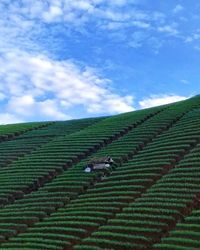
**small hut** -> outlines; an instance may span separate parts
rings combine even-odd
[[[107,157],[101,157],[97,158],[97,157],[91,159],[88,163],[85,168],[85,172],[91,172],[97,170],[101,170],[106,169],[110,167],[114,164],[114,160],[109,156],[105,156]]]

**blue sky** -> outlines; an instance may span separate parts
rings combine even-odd
[[[50,120],[61,120],[115,114],[163,104],[185,99],[200,93],[200,2],[195,0],[101,0],[0,0],[0,9],[0,123],[9,123],[27,121]]]

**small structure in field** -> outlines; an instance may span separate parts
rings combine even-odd
[[[109,156],[105,156],[107,157],[92,158],[85,167],[85,172],[89,173],[96,170],[102,170],[110,168],[114,163],[114,160]]]

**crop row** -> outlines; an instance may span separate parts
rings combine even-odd
[[[66,160],[67,153],[63,153],[59,152],[59,153],[59,155],[53,151],[56,151],[58,147],[56,147],[54,142],[54,144],[50,148],[50,152],[47,156],[48,149],[47,148],[43,148],[42,153],[35,153],[31,154],[35,157],[34,161],[28,157],[25,159],[20,160],[17,162],[15,162],[13,169],[11,164],[8,169],[4,169],[2,173],[2,179],[3,179],[7,176],[9,176],[9,180],[12,175],[15,179],[19,174],[24,172],[24,168],[25,168],[29,167],[25,173],[24,173],[22,182],[24,183],[27,178],[29,179],[33,177],[35,173],[36,177],[39,173],[43,174],[45,170],[45,166],[44,165],[42,169],[39,164],[38,172],[35,168],[36,168],[40,162],[47,164],[47,168],[51,171],[51,167],[53,169],[59,170],[63,167],[61,166],[57,168],[58,162],[63,164],[67,161]],[[71,141],[69,141],[69,154],[68,152],[69,157],[67,158],[72,158],[73,154],[73,150],[75,151],[74,156],[76,160],[76,155],[80,154],[87,146],[87,149],[93,149],[95,145],[96,146],[95,142],[85,142],[82,146],[82,147],[74,145],[72,148]],[[62,149],[63,150],[63,147],[60,147],[59,151]],[[12,183],[10,186],[14,184],[11,180],[10,182]],[[65,138],[65,140],[65,145],[67,142]],[[54,158],[50,159],[50,157],[51,156]],[[25,177],[27,173],[28,177]],[[3,188],[5,191],[5,186]],[[65,151],[67,149],[65,148],[64,148]],[[105,138],[104,134],[103,137]],[[15,185],[19,185],[19,182],[18,184]],[[42,158],[43,155],[43,160]],[[62,158],[60,157],[63,156]],[[7,177],[6,180],[7,182]]]
[[[181,222],[177,223],[176,227],[171,231],[170,231],[168,236],[161,239],[161,243],[158,243],[153,246],[153,249],[158,250],[166,249],[166,250],[170,249],[174,250],[175,249],[184,249],[182,250],[189,249],[194,249],[196,250],[200,248],[200,240],[199,242],[200,236],[200,224],[199,226],[200,220],[200,210],[198,209],[193,209],[191,214],[185,217],[183,222]]]
[[[172,228],[170,232],[168,237],[164,237],[161,239],[161,243],[155,244],[153,249],[195,249],[199,249],[200,247],[199,236],[200,238],[200,228],[199,223],[200,209],[193,209],[190,215],[191,206],[187,213],[188,215],[180,220],[184,222],[178,222],[174,229]],[[200,171],[199,166],[200,162],[200,158],[196,158],[196,155],[200,155],[200,144],[198,144],[196,148],[186,157],[178,164],[176,171],[169,177],[175,177],[178,185],[179,182],[179,186],[184,185],[185,189],[183,191],[186,195],[187,193],[193,196],[193,203],[194,207],[199,206],[199,194],[200,190],[199,186],[200,182]],[[178,177],[181,180],[177,180]]]
[[[76,162],[90,154],[105,144],[115,139],[130,125],[131,121],[133,126],[136,123],[154,114],[159,109],[154,109],[154,110],[147,112],[142,111],[128,119],[128,125],[126,119],[121,119],[121,115],[114,118],[109,118],[73,134],[69,135],[61,136],[44,145],[30,154],[22,157],[8,166],[0,169],[0,179],[3,184],[0,188],[0,197],[8,200],[8,202],[13,199],[13,196],[18,198],[25,193],[29,192],[38,186],[42,185],[44,181],[48,181],[55,176],[58,172],[62,172],[63,168],[67,168]],[[104,128],[105,124],[109,128],[114,130],[108,132],[104,132]],[[96,135],[95,140],[93,135],[94,131]],[[57,150],[59,147],[59,155],[57,155]],[[113,122],[117,123],[113,128]],[[9,174],[9,178],[5,178]]]
[[[62,206],[64,200],[65,203],[67,200],[65,197],[63,200],[63,197],[58,197],[56,200],[55,197],[50,198],[48,194],[47,197],[45,193],[46,198],[46,202],[44,199],[38,200],[36,205],[37,209],[43,206],[47,206],[49,209],[49,207],[53,209],[54,207],[54,209],[58,206]],[[22,222],[24,224],[28,223],[26,224],[32,223],[37,221],[37,217],[24,215],[26,216],[19,215],[21,216],[14,214],[13,212],[12,216],[10,216],[11,214],[6,218],[2,219],[3,224],[13,219],[13,223],[16,224],[17,220],[17,218],[19,218],[18,223]],[[22,184],[23,189],[26,188],[26,180],[28,184],[29,180],[29,178],[28,177],[27,181],[24,175],[23,178],[22,183],[17,183],[19,184],[14,185],[15,193],[16,191],[17,185]],[[88,144],[88,140],[86,144],[86,141],[83,146],[83,149],[85,145],[88,149],[88,147],[90,144],[90,149],[91,147],[90,143]],[[35,203],[34,204],[33,199],[29,204],[33,207]],[[13,171],[14,176],[16,176],[19,172],[16,173],[13,168],[12,172]],[[23,204],[18,204],[21,209],[23,206]],[[19,166],[21,167],[21,164],[24,162],[19,162]],[[81,182],[78,183],[83,186],[83,181]],[[105,140],[105,133],[102,135]],[[13,228],[12,228],[11,232],[15,232]],[[65,137],[65,143],[68,141]],[[17,208],[17,202],[15,203],[16,207],[14,208]],[[70,149],[74,148],[71,145]],[[40,161],[37,162],[38,165],[41,160],[40,158]],[[70,185],[74,184],[71,181]],[[115,126],[114,131],[116,131],[116,127]],[[15,168],[18,170],[16,171],[19,171],[19,168]],[[4,176],[2,177],[5,177],[5,172],[4,170]],[[10,185],[11,187],[11,183],[14,184],[11,182],[10,181]],[[6,189],[4,186],[4,190],[6,191]],[[72,188],[73,188],[73,186],[69,186]],[[7,231],[6,229],[6,233],[9,233]],[[10,236],[10,233],[9,235],[7,234],[7,236]],[[52,145],[55,146],[55,143]],[[75,144],[75,148],[77,147]],[[52,159],[50,162],[52,163]],[[32,176],[33,178],[33,174],[32,172]],[[66,150],[66,149],[67,148],[63,149]],[[56,158],[55,158],[56,160],[58,159]],[[45,168],[41,169],[44,170],[44,169]],[[35,215],[34,212],[33,215]],[[30,164],[31,166],[31,161]],[[30,165],[29,168],[30,170]],[[10,177],[10,172],[9,175]],[[38,174],[37,172],[36,175]],[[6,180],[7,182],[7,177]],[[21,190],[24,191],[26,190]],[[58,195],[57,193],[56,196]]]
[[[90,119],[80,119],[82,120],[78,120],[75,122],[71,121],[65,122],[59,122],[48,125],[48,126],[36,129],[26,132],[22,135],[16,137],[15,139],[0,143],[0,167],[4,167],[8,164],[27,154],[40,147],[46,143],[49,142],[56,137],[73,133],[91,125],[97,120],[98,122],[98,119]],[[48,131],[48,137],[46,132],[46,131]],[[35,134],[34,138],[33,134]]]
[[[140,184],[133,195],[131,203],[126,207],[123,206],[122,212],[118,212],[109,219],[107,225],[100,226],[99,229],[94,231],[91,236],[82,240],[80,244],[75,247],[75,249],[86,249],[91,246],[116,249],[128,249],[132,248],[141,249],[147,248],[175,223],[193,202],[196,194],[199,190],[198,183],[199,173],[192,172],[185,174],[175,168],[173,168],[161,178],[162,171],[158,172],[158,169],[151,170],[148,164],[151,158],[145,159],[143,164],[143,158],[147,147],[147,155],[149,148],[154,147],[155,156],[159,155],[160,139],[165,140],[163,135],[151,143],[140,153],[133,157],[133,161],[129,162],[128,168],[126,168],[114,171],[105,183],[103,182],[98,185],[87,194],[82,195],[80,199],[70,203],[69,206],[63,215],[71,213],[75,214],[78,209],[80,213],[83,208],[89,206],[91,210],[93,205],[93,210],[100,197],[107,197],[104,193],[115,190],[111,187],[118,185],[112,181],[116,179],[121,187],[121,179],[124,183],[124,177],[129,175],[133,185],[138,181],[144,185],[143,190]],[[184,126],[181,118],[180,123],[176,123],[176,129],[183,130],[189,127],[195,134],[196,132],[191,122]],[[153,173],[155,179],[160,178],[154,185],[149,184],[147,179],[153,179]],[[164,162],[170,160],[169,155],[165,154],[161,156]],[[200,120],[200,118],[193,118],[191,115],[183,117],[188,120]],[[139,167],[146,162],[147,173]],[[188,142],[188,149],[195,146],[195,144]],[[143,193],[141,197],[137,193],[140,187]],[[173,126],[167,133],[173,132]],[[196,136],[196,145],[200,137]],[[148,184],[149,187],[145,193],[144,190]],[[151,153],[152,161],[156,158]],[[176,138],[171,144],[176,144]],[[142,178],[142,173],[144,182],[140,182]],[[176,147],[181,149],[181,144]],[[175,157],[172,153],[171,160]],[[130,234],[130,240],[126,237]],[[112,192],[110,197],[114,198]],[[184,143],[184,136],[181,137]],[[134,172],[131,176],[131,170]],[[113,203],[111,199],[110,206]],[[125,241],[127,246],[123,245]],[[115,204],[115,207],[120,205]],[[157,144],[157,151],[155,146]],[[73,209],[71,212],[69,208]],[[185,182],[188,182],[185,186]]]
[[[33,243],[35,238],[42,240],[43,238],[51,240],[52,233],[61,238],[67,235],[69,240],[54,244],[51,242],[46,241],[46,248],[51,247],[51,249],[59,249],[59,247],[75,243],[82,238],[85,238],[88,234],[107,222],[107,219],[111,218],[124,207],[126,206],[142,193],[148,186],[153,184],[174,162],[174,160],[178,155],[172,154],[171,158],[167,155],[163,154],[163,158],[158,161],[153,161],[155,155],[159,154],[159,150],[160,144],[158,144],[157,149],[152,157],[152,162],[148,164],[139,160],[134,162],[135,157],[138,159],[143,156],[145,149],[145,143],[140,145],[141,139],[140,134],[145,135],[142,140],[149,142],[148,147],[160,140],[159,136],[155,138],[156,135],[161,134],[163,130],[173,131],[173,125],[181,116],[180,108],[184,112],[184,108],[182,105],[179,109],[171,108],[159,114],[159,119],[155,116],[145,122],[137,128],[102,150],[97,152],[96,155],[103,155],[108,153],[114,146],[113,152],[117,152],[114,158],[122,160],[124,156],[128,156],[137,149],[137,153],[127,164],[123,164],[114,170],[114,168],[111,175],[90,188],[87,188],[94,182],[96,177],[94,173],[90,174],[85,174],[82,170],[85,160],[60,175],[50,183],[46,184],[37,191],[25,196],[20,200],[15,202],[15,204],[6,206],[2,211],[1,216],[5,223],[12,223],[12,217],[17,224],[15,230],[17,230],[19,225],[27,224],[35,226],[29,228],[26,233],[19,234],[19,237],[10,238],[9,243],[1,245],[5,247],[25,246],[23,242]],[[138,145],[135,149],[132,145],[124,152],[119,151],[127,144],[123,143],[128,140],[137,141]],[[187,115],[178,122],[180,131],[189,125],[185,126],[181,126],[181,121],[188,120]],[[192,146],[188,142],[187,148],[179,146],[178,148],[184,152]],[[40,218],[36,214],[30,218],[31,212],[39,212]],[[139,243],[145,237],[135,237]],[[153,133],[145,133],[148,127]],[[84,194],[77,196],[80,192],[84,192]],[[132,243],[134,237],[129,237]],[[36,222],[43,218],[43,222]],[[4,218],[5,213],[10,215]],[[187,103],[186,110],[190,108]],[[162,131],[159,126],[159,121],[161,125]],[[50,214],[57,209],[56,213]],[[24,212],[29,213],[26,217]],[[166,151],[170,148],[168,144]],[[194,130],[190,123],[191,130]],[[88,191],[83,191],[85,187]],[[13,213],[18,210],[18,214]],[[118,235],[119,239],[123,235]],[[115,243],[120,245],[120,241]],[[130,174],[126,174],[128,170]],[[173,145],[174,141],[170,143]],[[73,198],[71,202],[68,201]]]
[[[44,127],[39,130],[33,130],[28,133],[29,134],[25,133],[19,137],[22,138],[32,137],[33,138],[44,136],[42,137],[53,137],[70,134],[76,132],[94,124],[106,118],[102,117],[99,117],[101,118],[90,118],[73,120],[65,121],[54,122],[50,127]]]
[[[40,129],[47,127],[52,124],[54,123],[52,122],[34,122],[30,123],[24,123],[16,124],[0,125],[0,140],[4,140],[11,139],[16,136],[18,136],[28,131],[30,131]]]

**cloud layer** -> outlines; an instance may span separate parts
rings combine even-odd
[[[167,18],[165,14],[155,10],[151,11],[138,5],[142,1],[134,0],[129,1],[125,0],[75,0],[28,0],[12,0],[14,1],[7,0],[0,2],[0,13],[2,17],[0,20],[1,36],[3,38],[4,46],[13,42],[24,48],[28,46],[30,50],[30,42],[32,49],[37,49],[38,45],[34,38],[45,32],[47,26],[56,25],[61,25],[68,32],[77,32],[85,34],[90,33],[91,24],[98,32],[110,31],[106,35],[118,33],[124,36],[127,43],[132,47],[138,48],[139,47],[130,45],[132,44],[138,43],[138,37],[137,32],[140,32],[140,37],[145,38],[139,41],[143,44],[148,44],[152,43],[152,38],[156,35],[161,36],[167,33],[174,37],[178,32],[177,27],[174,27],[174,22]],[[180,5],[175,6],[175,11],[180,11]]]
[[[40,119],[44,120],[51,119],[68,119],[72,117],[77,118],[74,109],[79,108],[86,114],[84,116],[106,114],[112,114],[134,110],[133,105],[133,97],[128,95],[121,96],[116,90],[112,89],[112,81],[100,76],[96,69],[86,66],[82,66],[79,62],[75,62],[70,58],[66,60],[62,60],[48,52],[48,48],[43,47],[37,38],[45,34],[47,25],[49,30],[52,24],[56,24],[72,26],[81,30],[84,24],[88,22],[94,15],[104,19],[126,19],[127,17],[120,14],[115,15],[111,10],[116,6],[120,7],[127,3],[125,0],[111,1],[107,5],[107,1],[97,0],[78,1],[64,0],[40,0],[36,1],[16,0],[10,1],[6,0],[0,2],[0,34],[1,38],[0,43],[0,102],[2,108],[0,114],[0,123],[7,123],[21,121]],[[104,6],[108,10],[104,12],[99,5]]]
[[[139,102],[140,107],[143,108],[148,108],[161,105],[167,104],[184,100],[188,99],[189,97],[174,95],[153,95],[148,98],[146,98]]]
[[[0,101],[1,106],[0,123],[6,123],[33,120],[48,120],[77,118],[76,109],[85,116],[107,114],[114,114],[134,110],[133,94],[122,94],[120,89],[113,88],[112,81],[100,74],[101,70],[94,67],[88,66],[86,62],[73,60],[68,54],[64,58],[59,54],[53,53],[48,47],[60,46],[59,39],[63,39],[65,44],[72,34],[76,37],[77,33],[90,38],[95,30],[100,35],[104,33],[106,39],[110,39],[117,43],[123,44],[129,48],[137,50],[144,47],[150,47],[157,53],[167,39],[180,37],[186,44],[199,39],[197,35],[184,37],[180,35],[179,24],[169,18],[163,13],[154,9],[146,9],[141,0],[60,0],[1,0],[0,5]],[[158,97],[154,96],[140,102],[142,108],[179,100],[179,96],[166,96]],[[172,16],[177,16],[185,10],[184,6],[175,4],[170,10]],[[57,36],[56,31],[60,32],[62,37]],[[57,39],[58,43],[52,43]]]
[[[133,98],[130,96],[120,96],[110,89],[110,81],[104,78],[99,77],[97,73],[92,69],[86,67],[82,68],[71,61],[59,61],[51,59],[43,55],[32,55],[28,53],[20,51],[5,53],[0,60],[0,72],[1,80],[0,84],[1,102],[4,102],[4,110],[7,114],[6,117],[0,114],[0,118],[3,117],[2,122],[5,118],[9,121],[14,116],[18,120],[26,120],[32,117],[40,117],[44,119],[69,119],[72,115],[71,108],[78,106],[82,106],[85,111],[89,114],[111,114],[129,111],[133,110]]]

